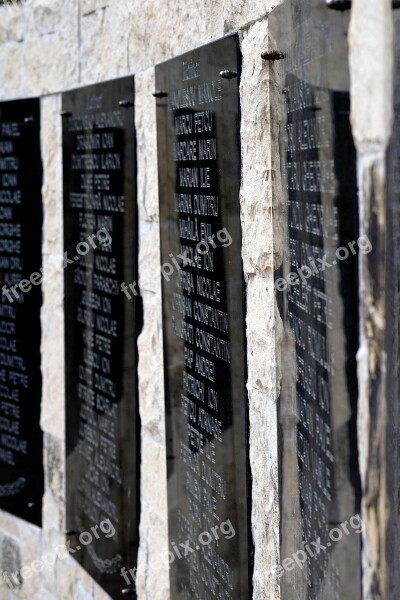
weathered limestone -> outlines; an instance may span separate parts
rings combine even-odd
[[[360,219],[360,235],[368,235],[373,245],[372,256],[360,255],[360,347],[358,355],[359,395],[358,424],[360,472],[363,490],[362,515],[366,525],[363,535],[363,579],[364,597],[369,600],[388,597],[388,575],[384,557],[388,513],[386,503],[386,401],[386,358],[384,350],[385,314],[385,285],[383,269],[377,266],[383,264],[385,232],[386,228],[386,176],[385,172],[386,152],[389,141],[393,119],[393,32],[391,0],[385,0],[377,4],[370,0],[354,0],[350,28],[351,121],[358,154],[358,172]]]
[[[269,102],[271,86],[275,78],[274,67],[261,59],[261,52],[268,48],[268,28],[265,22],[255,24],[242,34],[243,65],[241,88],[242,122],[241,126],[243,167],[242,174],[241,205],[244,271],[247,284],[247,311],[246,330],[248,349],[248,382],[250,429],[250,459],[253,479],[252,500],[252,529],[255,548],[254,587],[254,598],[258,600],[265,598],[279,598],[278,585],[271,574],[279,559],[279,503],[278,486],[277,403],[279,395],[279,340],[282,330],[279,314],[275,309],[274,266],[274,235],[273,218],[276,197],[275,193],[274,174],[279,166],[277,159],[277,123],[272,123]],[[275,145],[270,143],[274,135]]]
[[[168,599],[168,568],[166,559],[168,551],[165,442],[165,424],[163,415],[164,397],[163,378],[159,376],[163,371],[161,312],[160,246],[158,218],[157,150],[156,146],[155,101],[151,93],[154,89],[154,72],[151,68],[135,78],[138,171],[137,176],[137,193],[139,212],[139,283],[143,300],[144,318],[144,326],[138,342],[139,348],[139,370],[140,410],[142,431],[141,496],[140,543],[138,565],[138,588],[141,598]],[[156,168],[149,178],[149,165]]]

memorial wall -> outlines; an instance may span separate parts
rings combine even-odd
[[[145,3],[134,0],[54,0],[0,1],[0,383],[0,598],[100,600],[130,598],[161,600],[346,600],[389,599],[398,597],[399,378],[398,83],[399,12],[392,0],[311,0]]]

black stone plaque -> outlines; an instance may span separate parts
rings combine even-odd
[[[369,239],[359,239],[356,185],[356,161],[349,119],[350,115],[347,36],[348,15],[328,9],[325,3],[318,0],[288,1],[273,12],[269,20],[271,44],[285,56],[274,68],[281,80],[283,119],[280,136],[285,232],[283,263],[275,282],[279,307],[285,330],[282,370],[283,376],[279,410],[281,454],[280,466],[281,508],[281,564],[277,571],[283,599],[287,600],[302,599],[315,600],[343,598],[359,599],[361,592],[360,549],[361,545],[360,488],[358,469],[356,418],[357,409],[358,287],[357,254],[371,251]]]
[[[135,569],[138,541],[139,479],[139,424],[137,400],[137,336],[140,325],[141,313],[137,293],[137,213],[135,199],[135,151],[133,101],[134,89],[133,78],[129,77],[72,91],[63,95],[64,226],[65,311],[66,409],[66,457],[67,535],[74,557],[113,598],[123,598],[122,590],[135,580],[130,576],[122,577],[120,569]],[[131,294],[123,293],[124,285],[133,285]],[[97,526],[97,538],[91,529]]]
[[[40,526],[43,488],[42,432],[40,426],[40,410],[42,383],[40,365],[41,326],[40,322],[42,266],[41,244],[42,240],[42,169],[40,145],[40,103],[38,98],[0,103],[0,272],[2,292],[0,305],[0,508]]]
[[[247,599],[250,595],[249,509],[247,439],[247,400],[245,385],[244,299],[241,254],[241,238],[239,192],[240,179],[239,98],[240,55],[237,34],[188,53],[156,67],[157,111],[162,278],[169,521],[171,598]]]

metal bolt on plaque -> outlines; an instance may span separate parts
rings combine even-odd
[[[122,589],[121,593],[124,595],[132,596],[136,594],[135,588],[129,587]]]
[[[133,102],[126,100],[120,100],[119,102],[119,106],[124,108],[128,108],[133,107]]]
[[[168,93],[165,91],[160,90],[156,90],[153,94],[154,97],[157,98],[164,98],[168,96]]]
[[[220,72],[220,77],[224,79],[233,79],[237,77],[237,73],[233,71],[228,70],[224,70]]]
[[[327,7],[333,10],[341,11],[345,11],[351,9],[351,0],[326,0],[326,3]]]
[[[272,61],[273,62],[279,60],[281,60],[285,58],[285,53],[274,50],[271,50],[273,51],[266,51],[261,54],[261,58],[264,60]]]

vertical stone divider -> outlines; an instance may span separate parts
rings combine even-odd
[[[383,0],[378,3],[373,0],[353,0],[350,29],[351,118],[354,137],[358,153],[358,170],[360,225],[360,236],[367,235],[373,247],[370,254],[360,254],[360,346],[358,354],[359,398],[358,429],[359,456],[363,496],[362,505],[362,515],[365,525],[363,536],[363,593],[365,600],[389,598],[387,565],[385,557],[388,511],[386,489],[387,485],[386,424],[387,419],[386,382],[385,327],[391,327],[391,323],[385,322],[385,282],[384,271],[386,216],[386,152],[390,136],[393,117],[393,43],[392,0]]]
[[[65,492],[64,488],[65,462],[65,395],[64,364],[64,321],[63,298],[64,297],[62,187],[61,98],[58,94],[41,98],[41,140],[43,167],[43,238],[42,245],[44,270],[42,283],[43,299],[41,314],[42,334],[41,351],[43,386],[42,396],[41,425],[44,435],[45,494],[43,500],[43,527],[41,555],[53,554],[56,548],[63,548],[65,544]],[[41,574],[40,596],[46,600],[52,598],[56,594],[67,597],[73,597],[73,580],[68,559],[60,560],[56,558],[54,567],[45,567]]]
[[[243,33],[241,46],[243,57],[241,83],[240,87],[242,119],[241,128],[242,162],[241,211],[243,241],[242,253],[247,291],[247,316],[246,320],[250,438],[250,462],[252,478],[252,514],[251,519],[254,550],[253,600],[261,600],[268,598],[278,600],[280,596],[279,585],[275,575],[280,555],[279,535],[278,434],[277,404],[280,388],[280,362],[279,347],[283,333],[281,320],[275,302],[274,269],[278,267],[280,258],[279,245],[274,238],[275,228],[279,237],[279,225],[274,224],[280,217],[278,119],[272,108],[277,94],[276,67],[261,59],[261,53],[268,48],[268,25],[266,20],[253,25]]]
[[[65,369],[64,346],[64,267],[62,161],[62,136],[61,95],[42,96],[41,103],[41,146],[43,166],[43,238],[42,245],[44,270],[42,283],[43,301],[41,313],[42,339],[41,345],[42,393],[41,426],[44,433],[44,449],[45,491],[43,499],[43,520],[40,545],[31,560],[46,558],[46,564],[39,574],[39,584],[37,596],[44,600],[53,600],[57,598],[93,598],[100,600],[108,598],[78,564],[70,558],[66,549],[65,496]],[[36,592],[29,585],[27,598],[32,598]]]
[[[139,351],[139,402],[142,433],[141,446],[141,507],[137,586],[139,600],[168,600],[169,592],[166,452],[165,445],[165,418],[164,395],[160,253],[157,158],[156,101],[152,94],[155,88],[154,68],[135,75],[137,158],[137,197],[139,212],[139,284],[143,302],[144,327],[138,341]]]

